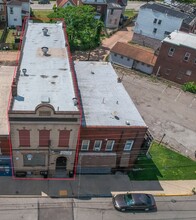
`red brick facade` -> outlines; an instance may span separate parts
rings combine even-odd
[[[153,71],[154,74],[162,77],[166,79],[180,84],[184,84],[184,83],[193,81],[196,82],[196,49],[189,48],[184,46],[179,46],[174,44],[166,43],[168,42],[163,42],[160,50],[158,58]],[[170,48],[174,48],[172,49],[174,50],[173,55],[169,54]],[[185,59],[186,53],[190,54],[188,60]]]
[[[9,138],[8,136],[0,136],[0,142],[1,154],[4,156],[9,156],[10,155],[10,151]]]
[[[91,161],[83,161],[82,166],[86,166],[88,165],[95,166],[101,163],[102,163],[102,165],[106,166],[110,166],[111,158],[111,157],[107,150],[106,149],[106,144],[108,140],[114,140],[115,142],[113,146],[113,150],[109,152],[111,153],[115,153],[116,155],[116,162],[114,169],[124,169],[131,168],[133,165],[138,155],[141,150],[142,142],[143,144],[145,134],[147,130],[147,127],[132,127],[134,128],[128,127],[85,127],[87,128],[82,127],[81,130],[80,142],[79,147],[79,151],[85,153],[101,153],[109,155],[105,157],[100,158],[101,162],[97,159],[96,155],[94,155],[94,159],[93,160],[93,155]],[[133,140],[134,142],[131,150],[130,151],[126,151],[124,150],[125,144],[127,140]],[[88,150],[86,151],[81,150],[82,140],[89,140],[90,142]],[[98,152],[94,150],[94,146],[95,140],[100,140],[102,141],[101,148]],[[122,162],[121,162],[123,159],[126,160],[127,166],[122,166]]]

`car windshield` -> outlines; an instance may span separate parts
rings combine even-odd
[[[126,194],[124,197],[124,199],[127,205],[129,206],[134,204],[134,202],[133,198],[131,194]]]

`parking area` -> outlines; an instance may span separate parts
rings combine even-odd
[[[121,78],[123,75],[123,83],[126,89],[139,111],[148,126],[150,131],[153,135],[155,139],[159,141],[163,138],[163,142],[170,147],[181,153],[194,159],[195,159],[196,144],[196,96],[193,94],[187,92],[183,92],[180,87],[169,82],[150,77],[140,73],[136,73],[131,70],[128,70],[123,68],[115,67],[118,74]]]

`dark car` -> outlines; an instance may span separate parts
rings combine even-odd
[[[115,208],[120,211],[133,210],[143,210],[147,211],[151,210],[156,211],[157,209],[156,204],[154,198],[151,194],[133,193],[127,193],[123,194],[120,194],[113,196],[113,203]]]

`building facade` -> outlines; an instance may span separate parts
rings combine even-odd
[[[0,22],[5,22],[6,20],[6,0],[0,0]]]
[[[192,82],[192,81],[196,82],[196,35],[194,34],[190,34],[178,31],[176,31],[171,33],[168,37],[163,40],[162,44],[156,64],[154,68],[153,73],[158,76],[160,76],[168,80],[173,81],[180,84],[183,84],[187,82]]]
[[[7,23],[9,27],[23,26],[22,25],[23,21],[25,17],[29,17],[30,15],[30,4],[29,0],[11,0],[12,1],[7,1]]]
[[[169,5],[154,3],[148,3],[142,6],[141,5],[139,12],[135,25],[133,38],[132,40],[140,44],[145,46],[149,46],[155,49],[161,46],[161,41],[172,32],[176,30],[181,30],[188,32],[195,32],[196,28],[196,18],[194,14],[190,13],[183,12],[176,8],[172,7]]]

